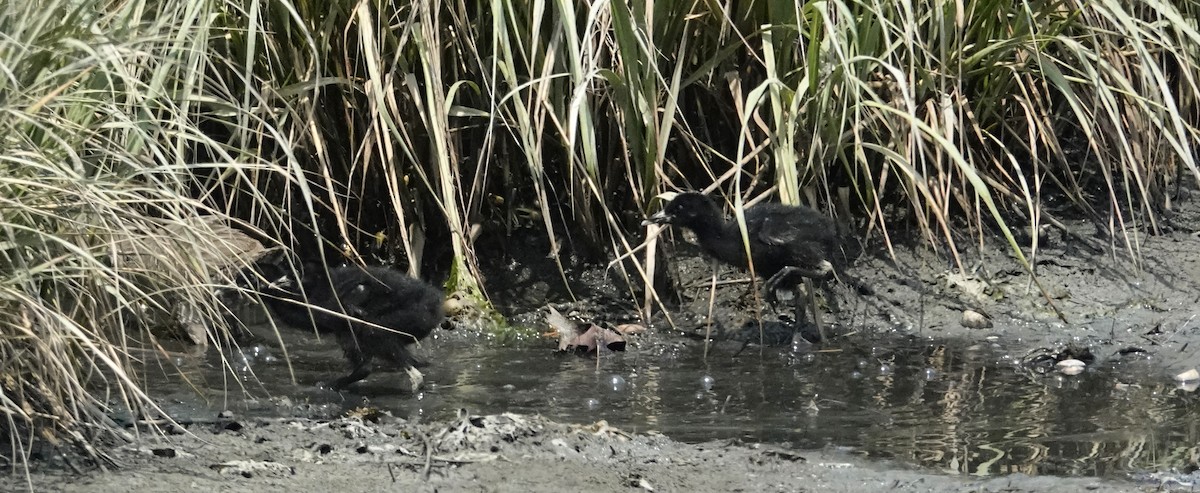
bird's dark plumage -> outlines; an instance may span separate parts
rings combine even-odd
[[[316,266],[307,268],[300,283],[288,275],[271,276],[285,272],[281,267],[270,265],[261,267],[270,285],[262,289],[263,298],[277,316],[287,324],[297,327],[314,326],[319,332],[334,335],[350,363],[351,373],[332,382],[331,388],[340,389],[369,376],[372,358],[380,358],[413,374],[416,367],[425,366],[409,352],[408,346],[427,337],[445,318],[442,292],[429,284],[391,268],[349,266],[328,268]],[[414,388],[421,383],[414,380]]]
[[[769,203],[748,208],[744,212],[750,255],[756,273],[768,279],[766,285],[768,297],[772,295],[774,290],[794,285],[801,277],[824,278],[833,272],[832,259],[840,246],[840,238],[835,224],[831,219],[810,208]],[[691,192],[677,195],[664,206],[663,210],[649,218],[646,223],[677,225],[692,230],[696,235],[701,249],[707,254],[725,263],[744,269],[748,268],[745,243],[736,220],[726,220],[717,206],[709,197],[698,193]]]
[[[775,291],[785,288],[794,288],[805,278],[824,280],[834,273],[833,259],[841,252],[841,238],[837,226],[830,218],[810,208],[769,203],[754,206],[744,211],[747,241],[743,241],[738,221],[725,219],[717,205],[707,196],[699,193],[691,192],[674,195],[660,212],[647,219],[643,224],[667,224],[680,226],[694,231],[701,248],[706,254],[722,262],[747,270],[752,261],[754,273],[765,278],[764,291],[767,300],[775,300]],[[802,318],[805,308],[797,296],[796,305],[797,322]],[[815,312],[814,320],[823,334],[823,329]],[[747,259],[747,242],[750,248]]]

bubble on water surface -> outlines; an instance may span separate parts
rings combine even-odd
[[[617,375],[611,375],[607,382],[609,389],[615,392],[620,392],[624,391],[627,387],[627,383],[623,376]]]

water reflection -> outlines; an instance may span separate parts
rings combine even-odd
[[[1078,376],[1037,375],[1022,369],[998,346],[904,338],[846,340],[817,352],[797,353],[780,349],[749,349],[732,358],[740,344],[718,345],[705,360],[702,343],[664,339],[638,342],[629,352],[605,356],[599,361],[552,353],[550,345],[522,348],[492,347],[465,339],[439,341],[423,352],[435,365],[425,370],[427,390],[415,396],[407,392],[407,378],[398,372],[379,372],[344,395],[318,388],[312,384],[339,374],[345,366],[339,352],[313,340],[299,340],[288,347],[298,384],[292,384],[282,357],[250,364],[261,381],[239,389],[214,360],[187,370],[193,387],[178,386],[168,399],[180,412],[207,413],[226,408],[252,414],[279,412],[261,398],[271,394],[333,413],[367,404],[413,419],[450,418],[460,406],[476,413],[512,412],[537,414],[568,422],[604,421],[633,432],[657,431],[683,441],[726,439],[775,443],[800,448],[838,446],[952,473],[986,475],[1009,473],[1112,476],[1133,472],[1188,467],[1200,458],[1200,416],[1195,395],[1175,390],[1150,368],[1143,355],[1101,363]],[[197,388],[208,397],[203,403],[195,397]]]

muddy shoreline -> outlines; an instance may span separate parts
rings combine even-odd
[[[1186,486],[1186,470],[1124,478],[1068,478],[1012,474],[980,479],[886,461],[864,459],[852,449],[829,446],[819,450],[796,450],[780,444],[759,445],[732,440],[688,445],[653,433],[630,433],[599,423],[573,425],[557,423],[532,415],[498,415],[412,421],[370,411],[366,416],[332,419],[324,415],[289,418],[238,417],[236,412],[164,437],[144,432],[140,440],[110,452],[121,468],[105,472],[90,467],[80,475],[54,460],[35,461],[28,478],[20,468],[3,478],[2,489],[48,491],[177,491],[191,489],[222,491],[330,490],[373,491],[400,486],[425,491],[522,491],[643,489],[649,491],[795,491],[799,490],[994,491],[1135,491]],[[1163,235],[1130,235],[1138,262],[1124,246],[1096,238],[1093,225],[1080,221],[1043,232],[1034,261],[1044,295],[999,240],[961,241],[958,255],[968,272],[959,272],[947,251],[897,245],[893,256],[874,244],[850,271],[875,289],[868,297],[841,286],[823,309],[823,320],[838,334],[866,332],[930,338],[1002,341],[1015,359],[1040,351],[1054,355],[1069,347],[1088,347],[1098,363],[1130,353],[1152,369],[1140,385],[1176,386],[1171,377],[1200,364],[1200,209],[1194,201],[1183,201]],[[711,266],[685,241],[667,247],[679,297],[671,307],[671,322],[658,318],[651,323],[658,341],[688,340],[713,328],[730,334],[753,318],[778,319],[782,317],[746,295],[748,282],[724,282],[712,296],[718,309],[709,317]],[[600,268],[575,272],[577,302],[563,303],[565,296],[530,253],[527,259],[506,258],[493,267],[492,296],[505,309],[519,321],[535,325],[543,315],[535,308],[549,301],[584,316],[606,316],[614,322],[636,317],[629,295]],[[961,322],[965,309],[989,316],[990,328],[966,328]],[[746,275],[721,269],[718,278],[736,281]]]
[[[418,426],[387,416],[353,417],[328,421],[300,419],[257,420],[243,423],[232,417],[217,423],[190,426],[187,434],[163,437],[148,436],[140,442],[110,452],[122,469],[78,475],[59,467],[30,475],[34,490],[72,492],[95,491],[285,491],[304,490],[381,491],[402,488],[408,491],[682,491],[713,492],[736,491],[917,491],[932,492],[977,491],[1013,492],[1050,490],[1111,492],[1126,491],[1154,491],[1157,486],[1087,478],[1032,477],[1018,474],[984,479],[936,474],[863,459],[838,450],[798,451],[772,446],[718,442],[688,445],[655,435],[632,435],[603,424],[564,425],[533,416],[509,415],[475,416],[464,414],[460,419]],[[0,484],[7,492],[27,488],[21,475],[10,475]]]

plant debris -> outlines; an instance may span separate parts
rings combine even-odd
[[[595,354],[601,347],[614,352],[626,350],[626,341],[623,335],[615,330],[589,323],[575,323],[568,319],[551,306],[548,306],[549,313],[546,318],[547,322],[559,338],[558,351],[573,352],[580,354]]]

